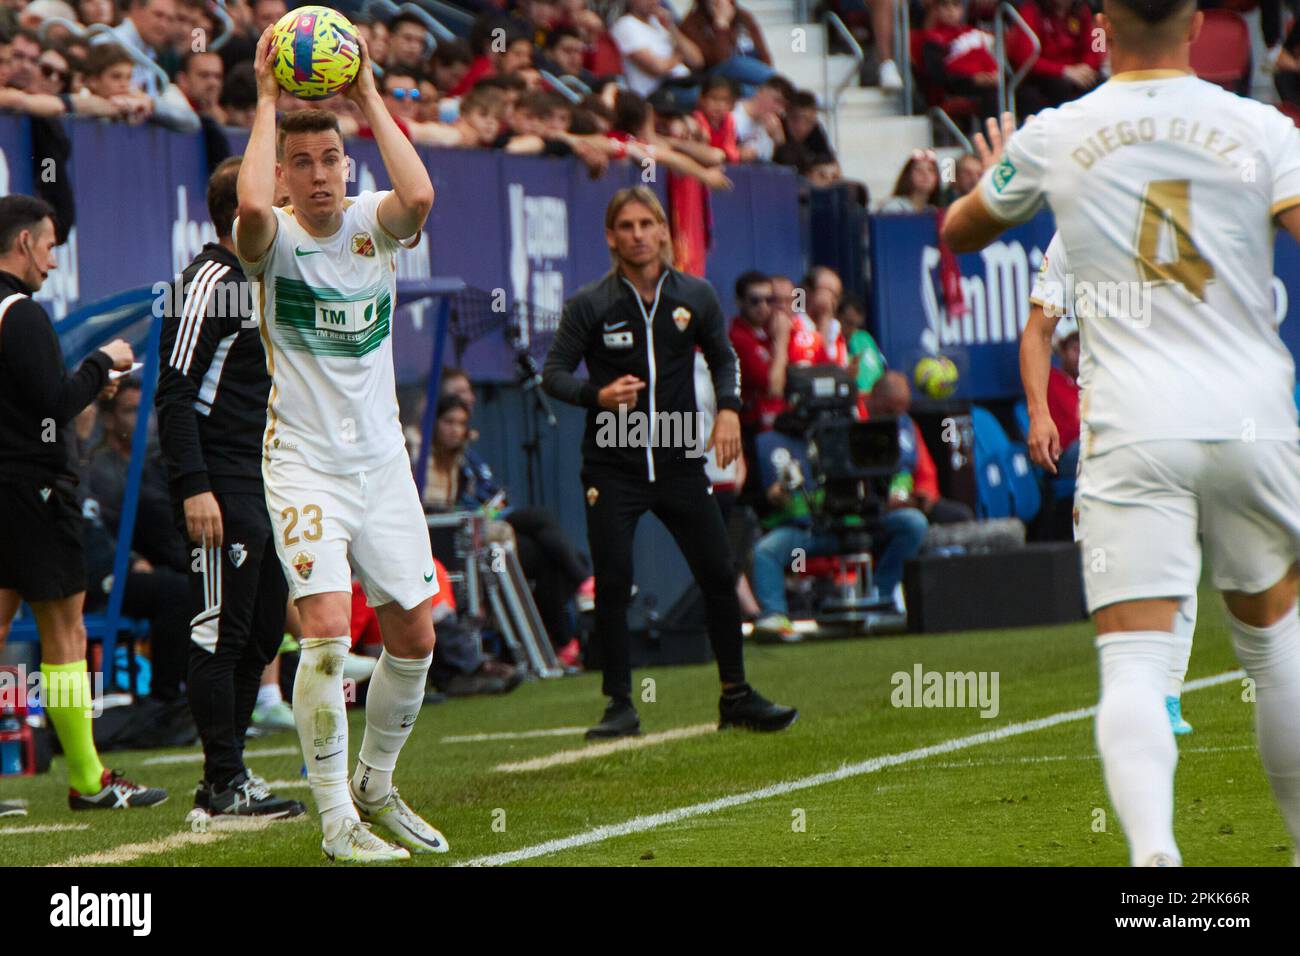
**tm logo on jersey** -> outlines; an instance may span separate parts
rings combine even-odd
[[[375,320],[376,312],[375,301],[346,301],[324,302],[316,302],[315,327],[318,331],[346,333],[359,333],[369,329]]]
[[[1005,188],[1010,182],[1018,170],[1011,161],[1004,156],[993,172],[992,181],[995,190],[999,193],[1003,192]]]

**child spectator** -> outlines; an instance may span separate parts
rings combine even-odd
[[[921,66],[932,97],[939,91],[950,95],[974,98],[977,102],[977,115],[983,117],[995,115],[997,111],[997,64],[992,52],[992,36],[986,32],[963,22],[963,0],[937,0],[933,11],[934,25],[918,32],[916,42],[919,47]]]
[[[722,150],[728,163],[739,163],[740,155],[735,118],[732,114],[736,104],[737,94],[733,81],[723,76],[711,76],[703,85],[698,101],[698,108],[692,115],[712,146]]]
[[[771,162],[777,146],[784,143],[785,134],[782,122],[788,100],[794,95],[795,90],[788,80],[780,76],[774,76],[761,84],[752,97],[739,101],[733,111],[741,162]]]
[[[1020,13],[1041,44],[1041,52],[1017,91],[1021,116],[1028,116],[1044,108],[1058,106],[1091,90],[1100,80],[1100,68],[1105,55],[1103,44],[1095,42],[1093,12],[1084,0],[1022,0]],[[1013,66],[1019,68],[1033,56],[1033,46],[1029,35],[1017,26],[1008,37],[1008,55]]]

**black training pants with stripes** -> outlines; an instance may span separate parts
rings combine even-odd
[[[203,744],[205,760],[204,780],[222,788],[244,771],[243,749],[264,668],[275,656],[283,637],[288,587],[275,550],[265,499],[261,494],[216,493],[223,523],[222,547],[197,549],[189,577],[192,616],[188,685],[189,702]]]
[[[744,683],[740,608],[735,588],[736,576],[724,523],[702,467],[681,473],[658,476],[656,481],[606,471],[584,470],[582,478],[587,505],[586,518],[595,585],[595,637],[603,668],[603,693],[610,697],[631,698],[630,638],[627,621],[633,578],[633,542],[638,521],[647,510],[656,515],[673,537],[703,595],[708,633],[722,683]]]

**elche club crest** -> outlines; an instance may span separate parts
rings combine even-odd
[[[310,578],[314,565],[314,555],[306,551],[300,551],[293,559],[292,564],[297,574],[305,581]]]
[[[672,313],[672,318],[680,332],[684,332],[691,320],[692,315],[689,309],[682,307],[678,307]]]
[[[375,249],[372,237],[369,233],[363,232],[352,235],[351,243],[351,249],[354,254],[369,257],[375,257]]]

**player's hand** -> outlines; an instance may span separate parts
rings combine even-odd
[[[368,50],[368,46],[364,36],[358,34],[360,63],[356,79],[343,94],[349,99],[363,106],[367,98],[378,95],[372,63]]]
[[[986,120],[986,134],[977,132],[974,137],[975,154],[982,164],[982,170],[986,170],[996,165],[1000,160],[1005,143],[1014,133],[1016,128],[1014,113],[1004,112],[1000,118],[1000,122],[991,117]]]
[[[723,409],[718,412],[709,442],[704,451],[714,450],[718,468],[724,469],[741,456],[741,433],[738,413],[729,409]]]
[[[631,375],[625,375],[607,385],[599,390],[598,401],[601,407],[614,411],[625,405],[634,405],[639,391],[645,387],[645,383]]]
[[[266,27],[258,41],[254,58],[254,65],[258,99],[277,101],[281,90],[272,68],[274,62],[275,52],[271,44],[274,25]]]
[[[134,355],[131,346],[125,341],[121,339],[115,339],[98,349],[109,356],[113,363],[112,368],[116,371],[128,371],[134,362]]]
[[[1033,462],[1053,475],[1057,474],[1056,464],[1062,452],[1058,429],[1049,416],[1041,416],[1031,420],[1027,443],[1030,457]]]
[[[222,516],[215,496],[210,491],[187,497],[184,502],[184,510],[187,532],[192,542],[211,547],[221,547],[223,534]]]

